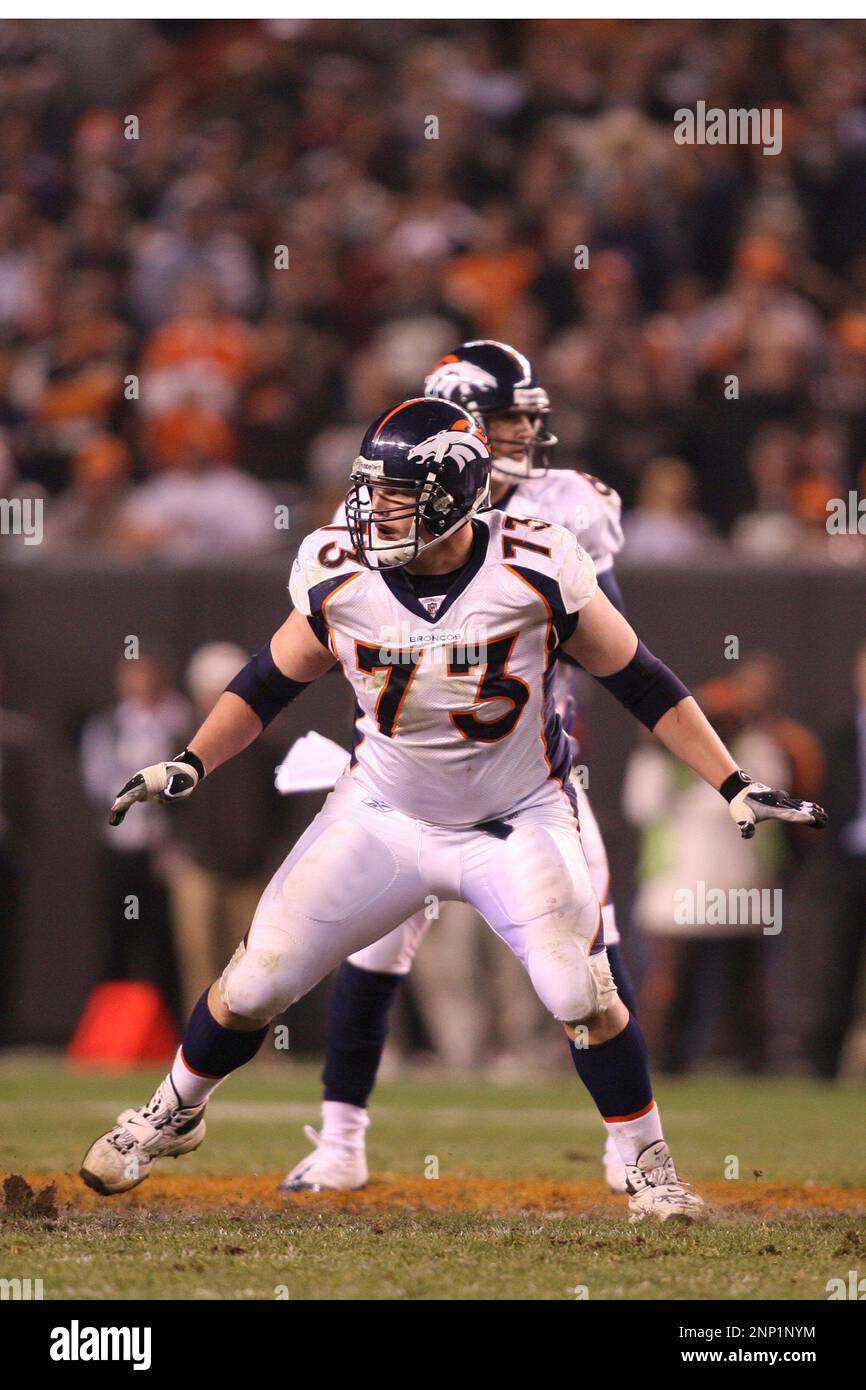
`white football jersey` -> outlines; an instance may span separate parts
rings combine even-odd
[[[522,481],[495,504],[499,508],[520,516],[534,516],[555,522],[572,532],[594,561],[597,574],[603,574],[613,568],[615,555],[621,550],[624,540],[621,524],[621,500],[618,493],[593,476],[573,470],[550,469],[543,477]],[[555,684],[556,706],[569,730],[580,702],[580,674],[576,668],[560,661],[557,665]]]
[[[533,516],[554,522],[572,532],[594,561],[597,575],[612,569],[615,557],[623,547],[624,539],[621,524],[621,500],[618,493],[592,475],[569,469],[550,469],[543,477],[522,481],[494,505],[500,509],[519,516]]]
[[[546,795],[552,784],[565,785],[571,765],[571,749],[554,706],[552,677],[557,647],[575,628],[579,611],[596,591],[595,565],[570,532],[557,524],[491,510],[474,519],[471,558],[442,601],[417,597],[404,570],[370,570],[355,558],[345,526],[324,527],[303,539],[289,582],[292,600],[340,661],[358,702],[351,772],[377,800],[430,824],[466,827],[501,818]]]

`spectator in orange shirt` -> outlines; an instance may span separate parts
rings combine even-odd
[[[233,414],[241,391],[254,365],[255,333],[251,325],[222,309],[215,285],[205,276],[194,276],[185,282],[181,291],[178,315],[157,328],[144,350],[141,363],[141,407],[146,415],[160,414],[185,401],[194,401],[209,410],[225,415]]]
[[[159,418],[149,432],[151,452],[162,471],[135,488],[122,511],[115,539],[121,548],[138,552],[169,553],[185,563],[217,555],[223,558],[252,555],[274,548],[287,533],[276,528],[275,500],[267,488],[235,466],[236,442],[233,429],[225,420],[194,405],[184,405]]]
[[[513,208],[503,201],[489,205],[485,211],[479,235],[473,249],[455,257],[446,268],[444,282],[446,298],[476,324],[479,337],[499,338],[518,300],[526,293],[538,270],[538,258],[534,250],[522,243],[515,225]]]

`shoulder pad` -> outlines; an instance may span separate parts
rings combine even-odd
[[[549,598],[554,608],[567,613],[575,613],[589,601],[597,588],[596,571],[592,557],[579,544],[574,534],[563,526],[533,517],[518,517],[502,513],[498,528],[491,528],[492,539],[501,552],[501,560],[519,573]]]
[[[294,606],[309,617],[320,613],[322,603],[335,588],[350,576],[362,572],[363,568],[352,549],[348,531],[345,526],[325,526],[306,536],[300,546],[292,568],[289,589]]]

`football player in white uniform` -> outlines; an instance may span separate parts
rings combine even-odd
[[[773,817],[816,826],[827,822],[822,809],[753,782],[736,764],[680,680],[650,653],[598,587],[593,562],[564,527],[487,510],[490,458],[483,432],[469,413],[447,401],[419,398],[394,407],[370,427],[351,475],[347,506],[350,546],[327,527],[304,538],[291,574],[292,613],[259,653],[239,672],[186,748],[170,761],[142,769],[120,790],[109,817],[116,825],[137,802],[189,797],[204,777],[247,747],[281,708],[338,661],[358,700],[357,736],[352,764],[266,888],[244,941],[193,1010],[171,1071],[144,1107],[124,1111],[83,1157],[81,1176],[104,1196],[129,1190],[147,1177],[155,1160],[192,1151],[204,1140],[207,1099],[225,1077],[256,1055],[272,1020],[344,960],[407,920],[431,894],[473,906],[521,960],[540,999],[570,1037],[575,1067],[613,1135],[625,1167],[632,1217],[694,1219],[704,1204],[678,1177],[661,1129],[640,1028],[616,993],[601,935],[601,911],[584,857],[569,774],[573,751],[553,705],[553,673],[559,647],[600,681],[677,756],[722,793],[742,834],[752,835],[758,821]],[[423,604],[417,582],[435,574],[445,595],[434,614]]]
[[[571,531],[593,560],[599,585],[620,611],[623,603],[614,574],[614,558],[623,545],[619,494],[591,476],[574,470],[547,470],[557,440],[548,427],[549,401],[529,360],[508,345],[489,340],[466,342],[438,362],[424,384],[425,395],[449,400],[466,408],[486,432],[491,455],[491,504],[512,515],[556,522]],[[285,1191],[357,1190],[367,1183],[366,1131],[370,1122],[367,1104],[374,1087],[387,1036],[390,1010],[400,981],[407,976],[424,937],[433,924],[429,912],[423,908],[391,934],[349,958],[338,971],[329,1008],[320,1131],[304,1126],[315,1149],[292,1168],[280,1188]],[[602,907],[604,941],[619,996],[634,1014],[634,994],[621,954],[610,888],[608,856],[578,770],[570,776],[578,802],[581,836],[592,884]],[[576,708],[574,666],[559,662],[555,688],[557,709],[569,733],[574,720],[567,712]],[[625,1171],[612,1136],[607,1135],[603,1157],[606,1180],[613,1191],[625,1192]],[[438,576],[431,576],[422,602],[434,610],[442,596]],[[340,506],[332,524],[345,527],[345,507]]]

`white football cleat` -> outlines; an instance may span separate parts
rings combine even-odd
[[[115,1127],[96,1140],[85,1154],[79,1174],[88,1187],[105,1196],[130,1190],[148,1177],[154,1161],[164,1157],[176,1157],[195,1150],[204,1139],[206,1130],[204,1116],[206,1104],[183,1108],[168,1076],[143,1108],[122,1111]]]
[[[669,1149],[663,1139],[650,1145],[642,1151],[634,1165],[625,1165],[631,1222],[639,1221],[649,1216],[661,1221],[692,1222],[707,1214],[702,1198],[678,1178]]]
[[[296,1165],[279,1186],[278,1190],[286,1193],[359,1190],[367,1185],[369,1175],[364,1144],[350,1145],[327,1138],[308,1124],[303,1132],[314,1146],[314,1151]]]
[[[611,1192],[620,1195],[625,1194],[628,1190],[627,1183],[626,1168],[617,1148],[613,1135],[608,1135],[602,1159],[606,1183]]]

